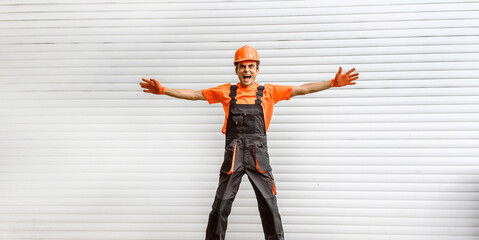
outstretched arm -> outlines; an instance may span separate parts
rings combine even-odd
[[[328,81],[316,82],[304,84],[300,86],[294,86],[291,93],[291,97],[308,94],[320,91],[334,87],[340,87],[348,85],[355,85],[356,83],[351,81],[358,79],[359,73],[350,74],[356,69],[354,68],[350,69],[349,71],[343,74],[341,73],[342,69],[340,66],[338,71],[334,79]]]
[[[143,78],[142,80],[146,82],[140,82],[141,87],[147,89],[142,91],[149,93],[158,94],[160,94],[158,95],[164,94],[172,97],[189,100],[207,100],[204,96],[200,90],[184,89],[176,89],[163,87],[156,79],[150,79],[150,80]]]

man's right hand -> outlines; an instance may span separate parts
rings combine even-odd
[[[152,79],[148,80],[149,79],[142,78],[143,81],[146,81],[144,82],[140,82],[140,84],[142,88],[146,88],[148,90],[143,90],[144,92],[156,94],[160,95],[164,94],[165,90],[165,87],[161,86],[161,85],[156,79]]]

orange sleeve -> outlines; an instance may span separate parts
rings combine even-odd
[[[231,84],[228,83],[211,88],[201,90],[204,97],[208,100],[209,104],[220,103],[220,102],[224,103],[229,101],[229,89],[231,85]]]
[[[290,100],[291,96],[291,91],[292,93],[293,86],[281,85],[271,85],[272,91],[272,96],[275,104],[280,101],[285,100]]]

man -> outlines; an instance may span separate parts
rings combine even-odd
[[[246,174],[253,187],[257,200],[264,233],[266,240],[284,240],[282,224],[276,201],[276,188],[270,164],[266,137],[266,133],[271,120],[274,104],[282,100],[288,100],[292,97],[316,92],[331,88],[355,84],[354,80],[358,79],[358,73],[352,74],[354,68],[343,74],[340,66],[333,80],[303,84],[299,86],[290,86],[266,84],[262,86],[255,82],[259,69],[260,60],[257,51],[252,47],[245,45],[237,50],[235,54],[235,71],[239,81],[236,85],[230,84],[225,84],[215,87],[199,91],[188,89],[175,89],[163,87],[156,79],[142,79],[141,87],[146,88],[145,92],[156,94],[163,94],[173,97],[190,100],[207,100],[210,104],[217,103],[222,103],[225,113],[225,120],[222,131],[226,136],[224,160],[220,170],[220,177],[216,195],[209,218],[206,233],[206,240],[224,240],[227,226],[227,219],[230,213],[232,204],[240,184],[242,176]]]

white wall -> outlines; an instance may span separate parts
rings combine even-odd
[[[332,79],[340,65],[346,70],[355,66],[361,77],[356,85],[295,98],[277,105],[269,133],[271,157],[278,188],[278,198],[287,240],[477,240],[479,236],[479,37],[479,2],[466,0],[334,1],[206,1],[102,0],[1,0],[0,5],[0,239],[86,240],[91,239],[137,240],[158,239],[179,240],[202,239],[217,183],[219,167],[222,160],[223,136],[219,131],[224,118],[221,106],[179,100],[143,93],[139,85],[142,77],[158,78],[167,87],[200,89],[237,81],[232,64],[234,51],[246,43],[257,48],[262,61],[258,82],[297,85],[308,82]],[[229,240],[262,239],[261,225],[252,188],[245,180],[234,204],[227,235]]]

